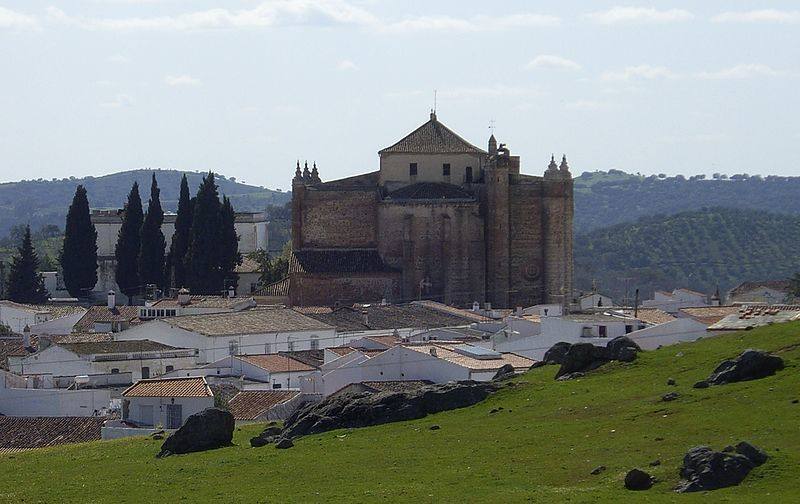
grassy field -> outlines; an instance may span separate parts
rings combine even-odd
[[[0,501],[17,503],[48,502],[214,502],[237,503],[274,502],[699,502],[800,502],[800,404],[791,403],[800,393],[797,362],[800,358],[800,322],[710,338],[646,353],[632,364],[611,364],[578,381],[553,382],[554,366],[543,367],[516,379],[516,383],[475,407],[438,414],[421,420],[305,437],[289,450],[249,447],[248,439],[260,429],[252,425],[236,431],[235,447],[157,460],[158,441],[132,439],[53,448],[0,457]],[[741,486],[705,494],[674,494],[681,458],[689,447],[706,443],[718,449],[744,439],[764,448],[772,458],[753,471]],[[696,390],[691,383],[706,377],[718,362],[752,346],[781,354],[789,366],[775,376],[760,380]],[[660,480],[649,492],[630,492],[623,488],[624,473],[635,466],[649,471]],[[674,389],[682,395],[674,402],[662,403],[659,396]],[[608,468],[598,476],[589,472],[599,464]],[[675,388],[665,385],[670,376],[678,380]],[[648,468],[648,463],[658,458],[662,465]],[[502,406],[504,410],[490,415],[490,410]],[[435,423],[442,429],[428,430]]]

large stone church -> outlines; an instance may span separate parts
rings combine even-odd
[[[559,166],[552,158],[542,177],[520,173],[520,158],[490,137],[487,151],[471,144],[442,124],[432,112],[429,120],[396,143],[379,151],[380,170],[324,183],[316,167],[301,169],[298,163],[293,181],[292,216],[292,254],[288,279],[273,286],[288,295],[290,304],[301,306],[349,304],[355,302],[403,302],[428,298],[459,307],[472,306],[473,302],[488,303],[497,308],[569,302],[572,280],[573,184],[565,156]]]

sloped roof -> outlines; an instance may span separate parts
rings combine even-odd
[[[261,270],[261,265],[255,260],[247,256],[243,256],[241,264],[237,265],[234,270],[235,273],[259,273]]]
[[[629,317],[633,317],[636,312],[638,320],[646,323],[655,325],[669,322],[675,319],[675,317],[664,311],[657,308],[641,307],[637,310],[629,309],[619,310],[625,315]]]
[[[148,340],[123,340],[121,341],[103,341],[89,342],[67,343],[55,343],[59,346],[79,355],[111,354],[122,353],[131,353],[176,350],[176,347]]]
[[[683,314],[703,324],[712,325],[718,322],[728,316],[740,313],[741,307],[737,306],[711,306],[709,307],[697,307],[683,308],[679,309],[679,313]]]
[[[732,297],[760,288],[767,288],[779,291],[788,291],[790,287],[790,280],[768,280],[766,281],[747,281],[740,284],[729,291],[729,295]]]
[[[289,268],[290,273],[366,273],[393,272],[397,271],[386,264],[380,256],[377,249],[311,249],[293,251],[290,261]]]
[[[474,196],[469,192],[456,185],[440,182],[419,182],[401,188],[391,192],[386,196],[385,200],[464,200],[475,201]]]
[[[262,287],[254,293],[256,296],[269,297],[287,297],[289,292],[290,280],[288,276],[280,280]]]
[[[463,343],[432,343],[419,345],[415,344],[404,345],[405,347],[418,352],[430,355],[432,349],[435,349],[436,357],[458,365],[474,371],[490,371],[499,369],[508,363],[518,370],[527,370],[535,361],[526,357],[512,353],[501,353],[500,358],[494,359],[479,359],[456,352],[453,348],[463,345]]]
[[[394,144],[379,151],[379,154],[396,153],[416,153],[427,154],[460,153],[488,154],[487,152],[471,144],[437,120],[436,113],[431,113],[429,121],[428,121]]]
[[[77,332],[89,332],[94,326],[95,322],[126,322],[135,323],[139,322],[139,306],[120,306],[110,309],[106,306],[92,306],[73,327],[73,330]]]
[[[148,308],[177,308],[183,306],[189,306],[195,308],[211,308],[230,309],[240,304],[246,305],[248,301],[254,306],[256,304],[253,299],[249,296],[230,297],[226,296],[202,295],[190,295],[188,304],[181,305],[177,298],[163,298],[151,304]]]
[[[316,368],[300,360],[293,358],[287,354],[274,354],[246,355],[235,356],[236,358],[271,373],[290,372],[314,371]]]
[[[148,379],[139,381],[127,389],[121,394],[125,397],[213,397],[213,394],[204,377],[182,377],[180,378]]]
[[[224,336],[246,334],[260,334],[276,332],[285,332],[323,330],[331,329],[331,327],[315,319],[306,316],[296,311],[282,307],[263,307],[239,312],[189,315],[161,319],[161,322],[189,331],[209,336]]]
[[[74,314],[86,312],[86,309],[80,306],[72,305],[64,305],[60,304],[56,305],[46,304],[26,304],[18,303],[8,300],[0,300],[0,305],[25,311],[32,313],[47,313],[51,315],[53,320]]]
[[[228,402],[228,408],[236,420],[255,420],[265,414],[273,407],[296,397],[301,392],[286,390],[252,390],[250,391],[241,391]]]
[[[101,428],[107,418],[101,417],[12,417],[0,416],[0,451],[10,451],[31,449],[73,443],[87,442],[101,439]]]
[[[327,191],[332,190],[336,191],[359,190],[372,190],[376,189],[379,181],[380,171],[375,171],[358,175],[316,184],[312,186],[313,190],[318,190]]]
[[[328,313],[310,313],[306,315],[333,326],[344,332],[409,328],[429,328],[462,326],[469,325],[473,320],[463,316],[444,312],[416,303],[392,305],[374,304],[357,308],[340,308]],[[365,311],[367,315],[367,321],[364,316]]]

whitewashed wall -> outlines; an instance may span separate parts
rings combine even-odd
[[[41,416],[48,417],[71,416],[92,416],[103,408],[108,408],[110,404],[110,391],[106,389],[78,390],[48,389],[26,389],[0,388],[0,413],[7,416],[19,416],[28,417]]]
[[[131,397],[122,399],[129,401],[128,412],[128,419],[136,423],[142,423],[144,419],[141,416],[141,406],[146,405],[153,406],[153,426],[165,426],[167,422],[167,404],[182,404],[182,422],[185,422],[186,418],[207,408],[214,407],[214,397],[178,397],[174,398],[168,397]]]

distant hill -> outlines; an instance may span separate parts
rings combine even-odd
[[[716,179],[706,180],[697,176],[686,178],[682,176],[673,177],[643,176],[627,174],[616,169],[608,172],[586,172],[575,179],[575,229],[577,234],[625,222],[632,222],[641,217],[663,214],[670,215],[686,211],[709,207],[723,207],[768,210],[781,213],[800,214],[800,177],[792,177],[734,175],[729,178],[718,174]]]
[[[642,298],[651,296],[655,289],[670,290],[676,287],[686,287],[703,292],[712,293],[718,284],[723,292],[745,280],[785,279],[800,270],[800,216],[778,214],[746,209],[712,208],[666,216],[660,215],[643,218],[634,223],[623,224],[576,235],[574,244],[575,264],[575,284],[577,288],[590,289],[593,279],[598,282],[600,290],[621,301],[627,286],[630,296],[638,286]]]
[[[29,223],[33,229],[38,229],[45,225],[54,224],[63,229],[66,213],[77,185],[82,183],[87,189],[91,208],[121,208],[134,181],[138,180],[145,205],[149,192],[151,174],[155,172],[161,191],[162,206],[168,211],[176,211],[180,180],[185,172],[193,193],[199,185],[204,173],[169,170],[135,170],[115,173],[106,176],[47,180],[40,179],[0,184],[0,237],[5,236],[14,225]],[[233,178],[218,175],[218,183],[221,193],[228,195],[237,211],[262,211],[269,205],[282,205],[290,199],[290,194],[240,183]]]

